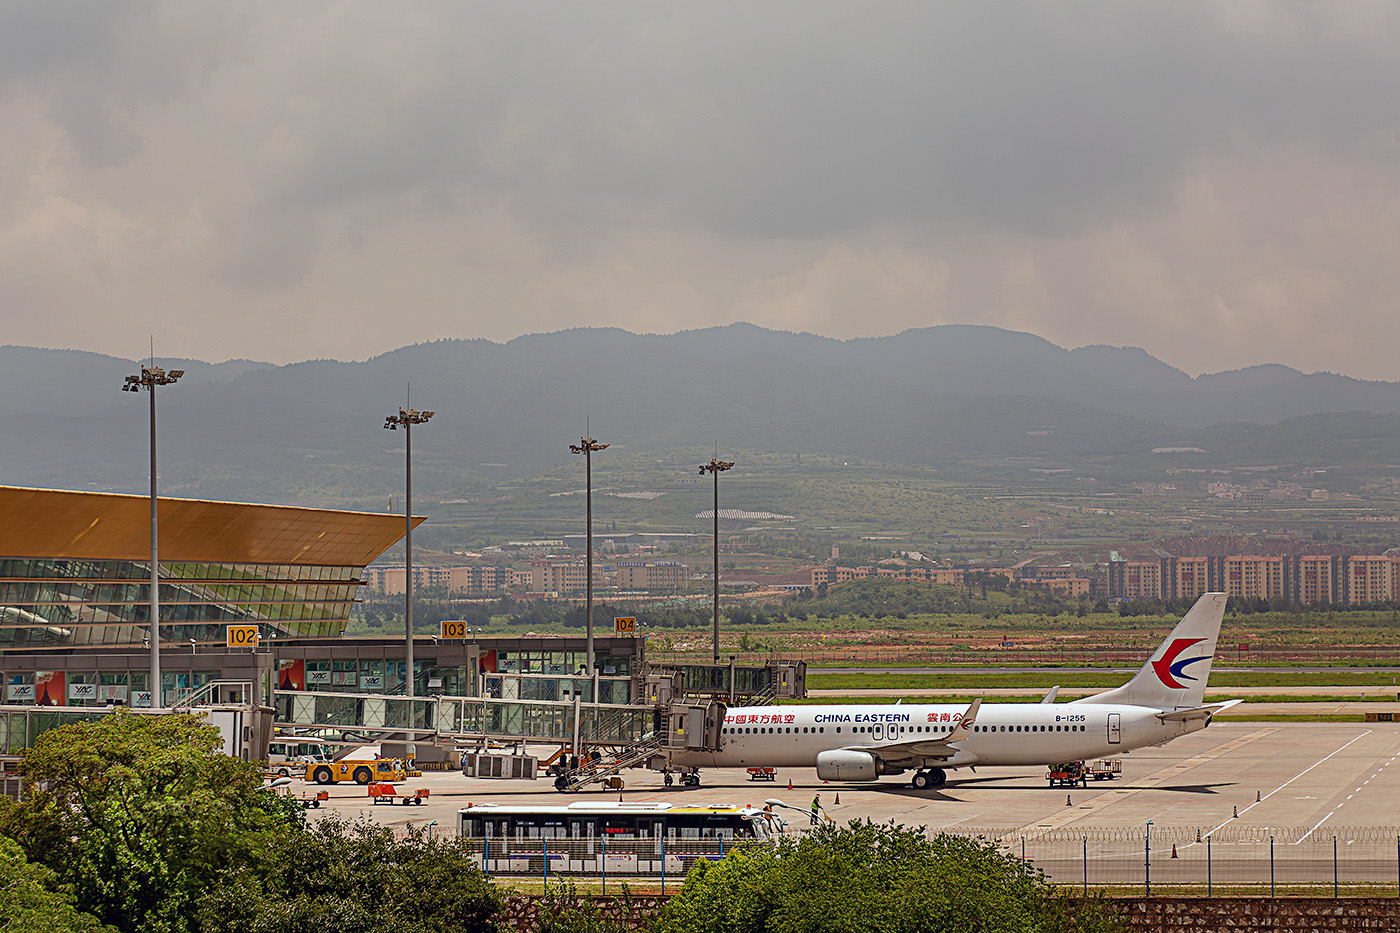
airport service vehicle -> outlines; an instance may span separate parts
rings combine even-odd
[[[1115,758],[1096,760],[1087,765],[1087,775],[1095,781],[1104,780],[1112,780],[1122,773],[1122,760]]]
[[[326,763],[314,763],[306,765],[304,779],[320,784],[330,784],[342,781],[353,781],[358,784],[367,785],[374,781],[384,783],[403,782],[408,776],[402,759],[348,759]]]
[[[268,746],[268,771],[279,776],[301,776],[305,774],[307,764],[333,764],[330,747],[320,739],[283,736],[274,739]]]
[[[769,811],[749,806],[691,806],[660,802],[579,802],[564,806],[469,805],[459,811],[459,835],[471,846],[480,846],[488,872],[555,872],[664,874],[683,871],[693,860],[721,858],[735,846],[771,844],[782,823]]]
[[[1051,765],[1047,773],[1047,780],[1050,786],[1071,786],[1075,784],[1081,784],[1087,787],[1088,775],[1084,762],[1075,761]]]
[[[988,704],[977,698],[969,705],[859,705],[732,708],[724,718],[719,751],[676,753],[668,764],[697,774],[701,767],[815,767],[821,780],[864,782],[913,770],[911,785],[920,790],[944,786],[949,770],[1004,765],[1042,766],[1120,754],[1133,749],[1160,745],[1207,727],[1216,713],[1240,703],[1239,699],[1204,706],[1204,694],[1227,598],[1225,593],[1204,593],[1133,678],[1116,690],[1055,704],[1056,688],[1040,704]]]
[[[385,783],[369,783],[368,788],[368,795],[374,804],[387,803],[391,805],[399,803],[406,805],[420,805],[429,798],[430,792],[428,788],[419,788],[412,793],[399,794],[393,784]]]

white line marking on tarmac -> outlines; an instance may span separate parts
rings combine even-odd
[[[1180,777],[1187,771],[1201,764],[1213,761],[1232,751],[1279,731],[1276,727],[1253,731],[1203,751],[1199,754],[1172,764],[1130,785],[1108,790],[1095,795],[1086,805],[1079,805],[1072,809],[1063,807],[1060,816],[1050,818],[1035,825],[1041,830],[1058,829],[1143,791],[1158,787]]]
[[[1373,730],[1366,730],[1326,756],[1322,758],[1273,790],[1267,795],[1263,795],[1260,799],[1238,812],[1242,814],[1275,794],[1295,781],[1321,765],[1360,739],[1370,734]],[[1231,817],[1204,834],[1203,838],[1212,834],[1235,818]]]
[[[1305,840],[1330,817],[1336,812],[1335,809],[1327,814],[1302,837],[1293,844],[1295,845],[1300,844]]]

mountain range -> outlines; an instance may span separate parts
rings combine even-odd
[[[432,422],[415,430],[415,481],[429,495],[448,496],[477,484],[529,475],[568,460],[567,443],[587,432],[631,451],[708,447],[835,455],[920,465],[1021,456],[1069,461],[1143,457],[1159,446],[1201,447],[1216,457],[1327,461],[1349,451],[1360,457],[1400,462],[1400,385],[1268,365],[1193,377],[1137,348],[1093,346],[1067,350],[1037,336],[985,326],[949,325],[912,330],[888,337],[842,340],[736,324],[663,336],[634,334],[616,329],[579,329],[525,336],[500,344],[484,340],[444,340],[400,348],[363,362],[312,360],[283,366],[238,359],[222,363],[160,359],[160,366],[187,370],[180,385],[159,390],[162,475],[171,492],[270,501],[335,504],[362,499],[402,471],[402,438],[382,431],[383,418],[412,396],[413,406],[437,411]],[[146,398],[117,392],[125,375],[139,371],[140,362],[87,352],[0,346],[0,483],[141,491],[147,474]]]

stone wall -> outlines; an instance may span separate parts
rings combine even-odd
[[[625,896],[603,895],[578,895],[574,900],[581,903],[587,903],[598,910],[599,916],[612,920],[624,920],[627,930],[643,932],[669,899],[669,895],[644,894]],[[522,933],[535,933],[539,927],[539,919],[544,903],[544,898],[527,895],[512,895],[506,898],[505,906],[498,918],[504,928]]]
[[[1133,933],[1247,933],[1251,931],[1270,931],[1274,933],[1355,933],[1400,930],[1400,898],[1222,897],[1211,898],[1187,897],[1119,898],[1110,899]],[[590,902],[604,918],[624,920],[628,931],[643,931],[670,897],[649,894],[629,896],[580,895],[577,900]],[[510,896],[500,918],[506,928],[521,933],[533,933],[538,929],[542,899],[524,895]]]
[[[1151,898],[1115,898],[1111,900],[1134,933],[1211,933],[1215,931],[1277,931],[1281,933],[1350,933],[1354,931],[1400,930],[1400,898],[1253,897],[1156,897]]]

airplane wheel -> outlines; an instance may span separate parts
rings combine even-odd
[[[930,786],[934,788],[942,788],[946,783],[947,778],[945,770],[940,768],[933,768],[928,771],[927,775],[930,782]]]
[[[915,774],[911,780],[912,787],[917,790],[923,790],[928,789],[931,783],[929,775],[921,770]]]
[[[568,788],[568,778],[563,775],[559,775],[554,782],[555,789],[560,792],[565,792]]]

